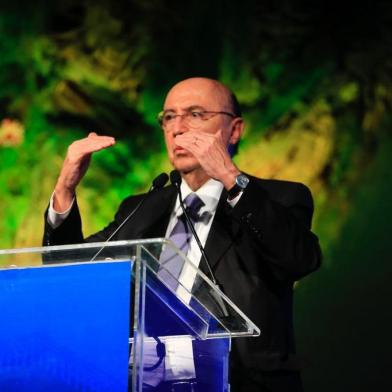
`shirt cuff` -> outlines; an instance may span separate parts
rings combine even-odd
[[[237,204],[241,197],[243,193],[243,191],[241,191],[235,198],[230,200],[228,199],[227,198],[227,203],[233,208],[234,208],[236,204]]]
[[[61,213],[60,213],[56,211],[55,210],[53,206],[54,192],[53,193],[50,199],[47,217],[47,221],[52,228],[55,229],[60,226],[69,215],[73,206],[75,199],[74,197],[69,208],[65,211]]]

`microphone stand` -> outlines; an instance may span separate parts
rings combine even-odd
[[[147,199],[148,197],[154,190],[162,188],[166,183],[168,179],[168,175],[166,173],[162,173],[153,180],[152,184],[147,193],[142,199],[117,228],[106,240],[105,243],[109,242],[120,230],[125,224],[125,223],[129,221],[141,207]],[[94,261],[103,250],[105,248],[105,244],[104,246],[97,251],[97,253],[88,261],[90,262]]]

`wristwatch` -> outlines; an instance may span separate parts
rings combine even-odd
[[[244,174],[242,173],[237,176],[236,175],[235,184],[228,192],[228,200],[232,200],[236,197],[242,192],[244,191],[247,186],[249,182],[249,178]]]

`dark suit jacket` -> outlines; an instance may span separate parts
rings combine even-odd
[[[267,370],[284,369],[297,369],[292,320],[292,288],[295,281],[319,268],[321,255],[317,237],[310,231],[313,208],[312,198],[309,190],[304,185],[292,182],[273,180],[263,180],[250,176],[249,184],[236,206],[232,209],[226,201],[228,192],[223,190],[205,247],[219,284],[228,297],[261,329],[261,336],[257,338],[237,338],[233,343],[231,363],[234,366]],[[164,237],[176,197],[176,192],[173,186],[168,186],[152,194],[133,218],[114,236],[113,240]],[[120,206],[113,221],[103,230],[83,240],[80,217],[76,202],[67,220],[55,230],[45,223],[44,245],[57,245],[73,243],[104,241],[136,206],[144,195],[139,195],[126,198]]]

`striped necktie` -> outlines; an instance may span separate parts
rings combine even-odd
[[[158,271],[158,276],[174,290],[177,288],[177,282],[184,264],[184,262],[180,256],[176,254],[170,246],[166,246],[160,257],[160,267]],[[192,233],[189,227],[184,214],[179,216],[176,224],[169,235],[168,239],[172,241],[176,247],[182,251],[186,255],[189,249]],[[199,211],[204,204],[202,200],[194,193],[192,193],[185,198],[184,203],[186,206],[186,212],[194,225],[200,218]]]

